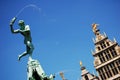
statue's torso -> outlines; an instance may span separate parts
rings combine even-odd
[[[26,31],[25,32],[21,32],[21,33],[24,36],[24,43],[27,44],[27,41],[30,41],[31,42],[32,41],[32,38],[31,38],[31,32],[30,32],[30,29],[28,25],[27,26],[25,26],[25,29]],[[26,30],[27,28],[28,30]],[[29,28],[29,29],[28,28]]]

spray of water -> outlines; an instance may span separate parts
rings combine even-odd
[[[20,10],[16,15],[17,18],[25,9],[30,7],[34,8],[40,12],[41,12],[41,8],[40,8],[37,6],[33,4],[28,4],[30,5],[27,5]]]
[[[75,72],[79,73],[79,71],[71,70],[62,70],[57,72],[56,71],[55,75],[59,75],[60,72],[67,73],[71,72]]]
[[[75,75],[79,73],[79,71],[76,71],[76,70],[62,70],[55,73],[55,76],[60,76],[61,71],[63,73],[69,75],[73,79],[74,76]],[[80,76],[77,77],[76,80],[79,80],[80,79]],[[67,77],[65,76],[66,79],[69,80],[69,77],[68,76]],[[74,79],[75,79],[75,78]]]
[[[59,71],[55,73],[55,75],[59,75],[60,72],[64,72],[63,73],[70,71],[68,70],[61,70],[63,71]]]

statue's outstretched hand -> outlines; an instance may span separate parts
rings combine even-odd
[[[17,18],[15,17],[14,16],[10,22],[10,26],[12,26]]]

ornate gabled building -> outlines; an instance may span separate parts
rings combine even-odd
[[[95,50],[93,51],[92,52],[94,59],[94,66],[98,74],[100,80],[120,80],[120,47],[116,41],[115,38],[112,42],[110,39],[109,40],[106,34],[104,33],[105,34],[101,34],[99,29],[97,29],[98,24],[92,24],[92,28],[95,35],[95,39],[93,39],[94,44],[95,46]]]
[[[88,71],[86,70],[85,66],[82,65],[82,62],[80,62],[81,70],[81,80],[99,80],[99,79],[96,75],[92,74]]]

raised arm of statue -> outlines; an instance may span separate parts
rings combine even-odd
[[[17,18],[15,16],[10,22],[10,28],[12,33],[19,33],[19,29],[15,30],[14,31],[13,25],[15,21]]]

